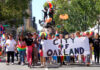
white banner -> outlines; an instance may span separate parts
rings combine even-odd
[[[54,56],[55,54],[55,56],[59,55],[58,52],[58,47],[53,44],[53,40],[45,40],[43,44],[43,56],[45,57],[50,56]]]
[[[89,41],[87,37],[79,37],[81,38],[70,39],[72,38],[66,39],[61,39],[63,40],[58,39],[50,40],[45,40],[43,46],[43,53],[44,57],[53,56],[69,55],[80,55],[78,54],[85,55],[90,54],[90,52]]]

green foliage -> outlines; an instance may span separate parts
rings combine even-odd
[[[27,7],[28,9],[28,5],[30,1],[31,0],[1,0],[0,3],[0,23],[2,21],[6,21],[6,19],[8,24],[9,22],[13,24],[10,25],[16,24],[16,25],[20,24],[24,24],[23,23],[22,21],[23,17],[28,17],[29,16],[26,12]],[[13,20],[12,21],[12,19],[13,19]],[[16,22],[15,23],[15,21],[16,21]],[[19,24],[17,24],[17,23],[18,23]]]
[[[89,27],[93,27],[96,23],[98,16],[99,14],[100,16],[100,0],[71,0],[70,4],[68,1],[69,0],[56,0],[54,4],[55,4],[55,13],[54,18],[56,23],[56,27],[57,25],[61,25],[64,24],[62,28],[60,30],[66,29],[66,31],[71,32],[80,31],[84,31],[88,29]],[[59,17],[60,14],[68,14],[69,15],[69,19],[67,20],[60,20]]]

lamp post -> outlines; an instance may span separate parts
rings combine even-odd
[[[99,27],[100,23],[100,15],[98,18],[98,34],[100,34],[99,31],[100,33],[100,25]]]
[[[99,28],[100,30],[99,24],[100,26],[100,16],[99,14],[98,21],[98,33],[99,37],[98,38],[99,42],[98,43],[98,47],[100,48],[100,36],[99,33],[100,35],[100,31]],[[100,54],[100,49],[99,51]]]
[[[100,34],[100,27],[99,24],[100,26],[100,16],[99,14],[98,21],[98,35],[99,33]],[[100,40],[100,35],[99,38]]]

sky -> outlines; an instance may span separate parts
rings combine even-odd
[[[39,24],[38,20],[41,19],[43,19],[43,11],[42,13],[44,3],[48,1],[52,1],[50,0],[32,0],[32,17],[35,16],[36,17],[36,21],[38,30],[41,30],[42,28]]]

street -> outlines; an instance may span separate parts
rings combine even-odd
[[[0,0],[0,70],[100,70],[100,0]]]
[[[26,65],[22,66],[24,65],[18,65],[18,63],[16,60],[13,66],[11,63],[8,65],[7,66],[4,58],[0,63],[0,70],[81,70],[79,69],[84,70],[99,70],[100,68],[100,64],[97,65],[93,63],[92,65],[88,66],[82,65],[84,64],[80,65],[82,64],[78,64],[64,65],[60,66],[56,65],[49,65],[45,67],[47,68],[43,68],[40,66],[34,66],[31,68],[30,68]]]
[[[100,69],[100,65],[93,65],[89,67],[85,66],[81,66],[79,65],[77,66],[78,65],[65,66],[60,67],[56,68],[53,67],[47,68],[36,67],[28,68],[25,64],[25,66],[14,64],[16,65],[6,65],[6,63],[1,63],[0,61],[0,70],[81,70],[79,69],[84,70],[99,70]]]

